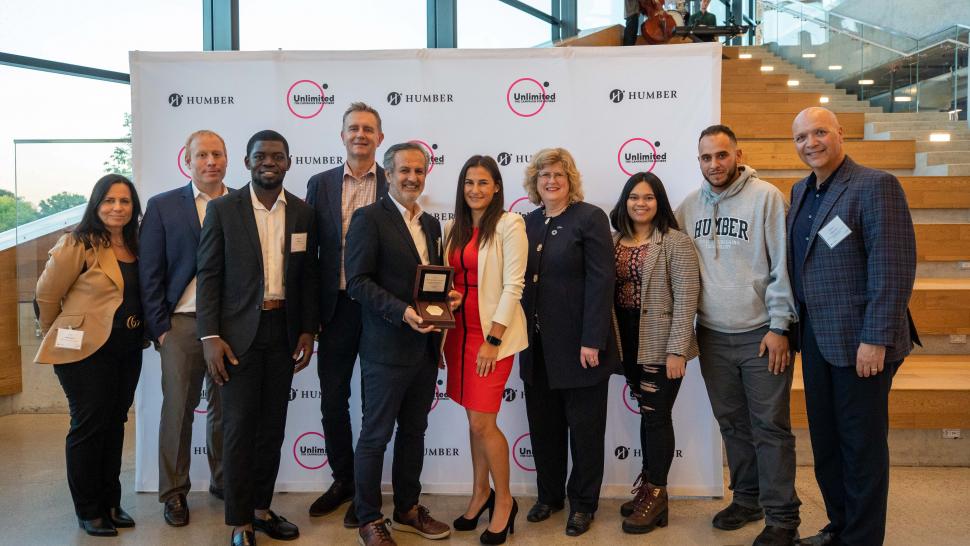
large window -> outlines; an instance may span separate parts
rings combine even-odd
[[[457,38],[458,48],[522,48],[533,47],[551,40],[551,25],[534,16],[496,0],[457,0]],[[549,15],[552,2],[548,0],[529,0],[523,2]]]

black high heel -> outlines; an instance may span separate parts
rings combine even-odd
[[[494,490],[490,490],[490,494],[485,504],[484,504],[473,519],[466,518],[462,515],[453,521],[453,528],[458,531],[469,531],[473,530],[477,527],[479,519],[487,508],[489,511],[489,518],[491,519],[492,513],[494,512],[495,494]]]
[[[480,542],[483,544],[495,545],[504,544],[508,534],[514,534],[514,524],[518,509],[517,501],[513,498],[513,505],[505,528],[500,532],[492,532],[487,529],[484,531],[480,537]]]

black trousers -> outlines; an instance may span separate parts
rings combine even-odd
[[[526,405],[537,478],[538,502],[559,506],[568,495],[571,511],[592,513],[597,510],[604,469],[604,446],[607,411],[608,380],[585,388],[551,389],[548,382],[547,367],[541,348],[541,342],[536,334],[533,345],[534,367],[533,383],[525,383]],[[573,465],[567,481],[567,464],[570,453]]]
[[[120,506],[121,488],[119,479],[124,437],[124,427],[140,374],[142,362],[142,329],[131,330],[116,328],[102,347],[89,357],[74,363],[53,366],[54,371],[68,399],[71,420],[70,429],[66,438],[66,456],[68,483],[77,516],[83,519],[94,519],[102,516],[111,508]]]
[[[901,362],[886,363],[883,373],[867,378],[858,377],[855,367],[836,367],[827,362],[820,352],[812,325],[806,313],[801,314],[801,344],[806,403],[816,476],[830,522],[824,530],[837,534],[841,545],[880,545],[884,542],[889,481],[888,416],[888,399],[893,377]]]
[[[320,334],[317,355],[317,370],[320,381],[322,423],[328,459],[334,480],[354,483],[354,455],[349,403],[351,395],[351,382],[358,353],[362,327],[360,305],[347,296],[346,291],[339,291],[333,319],[324,326]]]
[[[404,513],[418,503],[421,490],[420,478],[424,460],[424,437],[428,422],[428,415],[433,401],[437,375],[436,358],[430,346],[426,358],[421,362],[400,366],[396,366],[362,360],[361,369],[364,393],[363,419],[355,456],[355,504],[357,519],[363,524],[383,518],[381,510],[381,484],[385,450],[397,425],[393,451],[392,479],[394,510]]]
[[[630,46],[635,45],[639,29],[639,13],[637,13],[626,18],[625,17],[625,22],[622,46]]]
[[[616,311],[621,338],[623,342],[622,357],[624,372],[631,393],[637,401],[641,413],[640,426],[640,437],[642,458],[642,472],[649,473],[650,484],[666,487],[675,449],[675,433],[672,421],[672,410],[682,383],[682,378],[674,379],[667,379],[665,362],[643,367],[636,362],[639,346],[639,330],[641,310],[618,309]]]
[[[270,509],[279,467],[291,384],[295,364],[288,348],[285,309],[261,312],[259,327],[253,343],[245,353],[238,355],[238,365],[226,364],[229,380],[221,388],[223,415],[223,474],[225,501],[225,524],[235,526],[252,523],[255,509]]]

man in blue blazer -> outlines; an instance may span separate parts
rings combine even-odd
[[[376,110],[361,102],[354,102],[346,109],[340,134],[347,153],[345,164],[313,176],[308,180],[306,202],[315,208],[320,249],[320,328],[317,358],[317,371],[320,381],[322,422],[328,458],[334,480],[329,489],[316,499],[309,509],[310,516],[320,516],[333,512],[343,503],[352,500],[354,493],[354,452],[349,407],[352,377],[359,350],[362,325],[360,305],[347,296],[345,266],[345,242],[352,215],[358,209],[387,196],[387,184],[384,171],[376,162],[376,150],[383,140],[381,118]],[[352,502],[343,518],[345,527],[358,527]]]
[[[361,305],[362,333],[360,341],[361,372],[364,403],[362,425],[355,455],[355,511],[360,524],[359,539],[361,544],[394,544],[381,511],[381,480],[385,450],[397,424],[392,471],[394,495],[393,528],[432,539],[444,538],[450,534],[449,526],[431,518],[428,509],[419,504],[424,453],[424,436],[435,389],[441,337],[437,329],[424,325],[412,305],[414,284],[418,265],[442,265],[441,229],[437,220],[422,211],[417,201],[423,190],[429,157],[418,143],[402,143],[390,147],[385,153],[383,162],[388,178],[389,197],[355,211],[347,236],[346,273],[348,294]]]
[[[146,330],[160,353],[162,378],[161,385],[163,398],[159,428],[159,499],[164,505],[164,519],[171,526],[183,526],[189,524],[189,512],[185,497],[191,488],[189,475],[191,458],[190,454],[194,410],[199,405],[203,376],[206,380],[207,410],[207,454],[211,475],[209,491],[217,498],[223,497],[221,454],[222,450],[222,416],[218,390],[207,373],[201,344],[196,333],[196,252],[208,202],[229,192],[223,181],[226,172],[227,156],[223,139],[212,131],[201,130],[191,133],[186,142],[184,160],[192,179],[188,185],[153,196],[148,202],[141,226],[139,271]]]
[[[893,175],[858,165],[842,151],[843,132],[834,113],[816,106],[802,111],[793,122],[793,138],[799,156],[813,173],[793,186],[787,223],[789,236],[789,269],[800,319],[800,341],[805,393],[816,475],[830,523],[816,536],[802,540],[802,544],[823,545],[827,544],[880,545],[884,540],[889,476],[888,425],[888,398],[894,374],[917,340],[908,311],[916,269],[914,228],[902,187]]]

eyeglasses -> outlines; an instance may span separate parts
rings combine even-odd
[[[557,180],[564,180],[569,177],[564,173],[559,173],[541,172],[537,175],[539,180],[547,181],[553,178]]]

